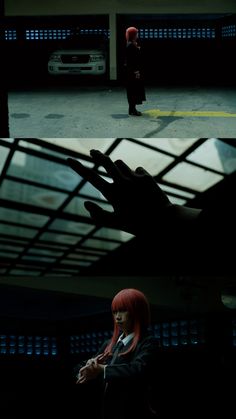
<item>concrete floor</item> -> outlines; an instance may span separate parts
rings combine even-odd
[[[143,113],[143,117],[128,117],[127,112],[126,92],[120,87],[98,86],[65,86],[26,91],[13,91],[9,93],[10,133],[11,137],[114,137],[141,137],[145,138],[156,137],[226,137],[231,138],[236,137],[236,88],[212,87],[146,87],[147,99],[144,105],[138,107]]]

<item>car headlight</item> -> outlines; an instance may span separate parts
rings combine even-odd
[[[91,55],[90,58],[90,62],[94,62],[104,60],[104,55],[100,54],[101,55]]]
[[[52,61],[57,62],[61,62],[61,56],[56,54],[53,54],[51,55],[49,60]]]

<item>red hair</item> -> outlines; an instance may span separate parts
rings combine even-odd
[[[132,42],[137,34],[138,33],[138,29],[134,27],[129,27],[128,29],[127,27],[126,34],[126,39],[128,43],[129,41]]]
[[[133,330],[134,336],[133,341],[128,350],[120,355],[126,354],[136,349],[137,344],[141,337],[142,332],[146,331],[150,323],[150,308],[149,303],[145,295],[140,291],[136,289],[129,288],[121,290],[113,299],[111,306],[112,312],[117,311],[128,311],[131,320],[133,325]],[[120,331],[119,327],[114,318],[114,328],[113,335],[111,340],[107,346],[104,351],[104,356],[110,355],[113,347],[117,341]]]

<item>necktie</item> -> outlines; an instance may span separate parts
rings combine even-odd
[[[121,349],[124,345],[122,341],[121,340],[117,342],[115,346],[114,345],[113,355],[110,365],[114,364],[115,360],[116,360],[119,353]]]

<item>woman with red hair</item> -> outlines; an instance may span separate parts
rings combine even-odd
[[[110,341],[105,343],[95,357],[87,361],[86,365],[77,371],[77,383],[85,383],[91,380],[95,380],[100,383],[103,389],[102,419],[148,419],[155,418],[156,414],[150,405],[150,388],[154,373],[156,360],[157,343],[156,339],[149,334],[148,329],[150,321],[150,308],[146,297],[141,291],[134,289],[123,289],[114,297],[111,305],[114,323],[114,328],[113,335]]]
[[[126,69],[126,83],[127,97],[129,105],[129,115],[137,116],[141,116],[141,112],[136,109],[136,104],[142,104],[142,102],[146,100],[145,91],[142,77],[141,64],[141,55],[140,48],[137,43],[138,36],[138,32],[137,28],[133,27],[129,27],[126,31],[126,39],[127,43],[126,50],[126,61],[125,65]]]

